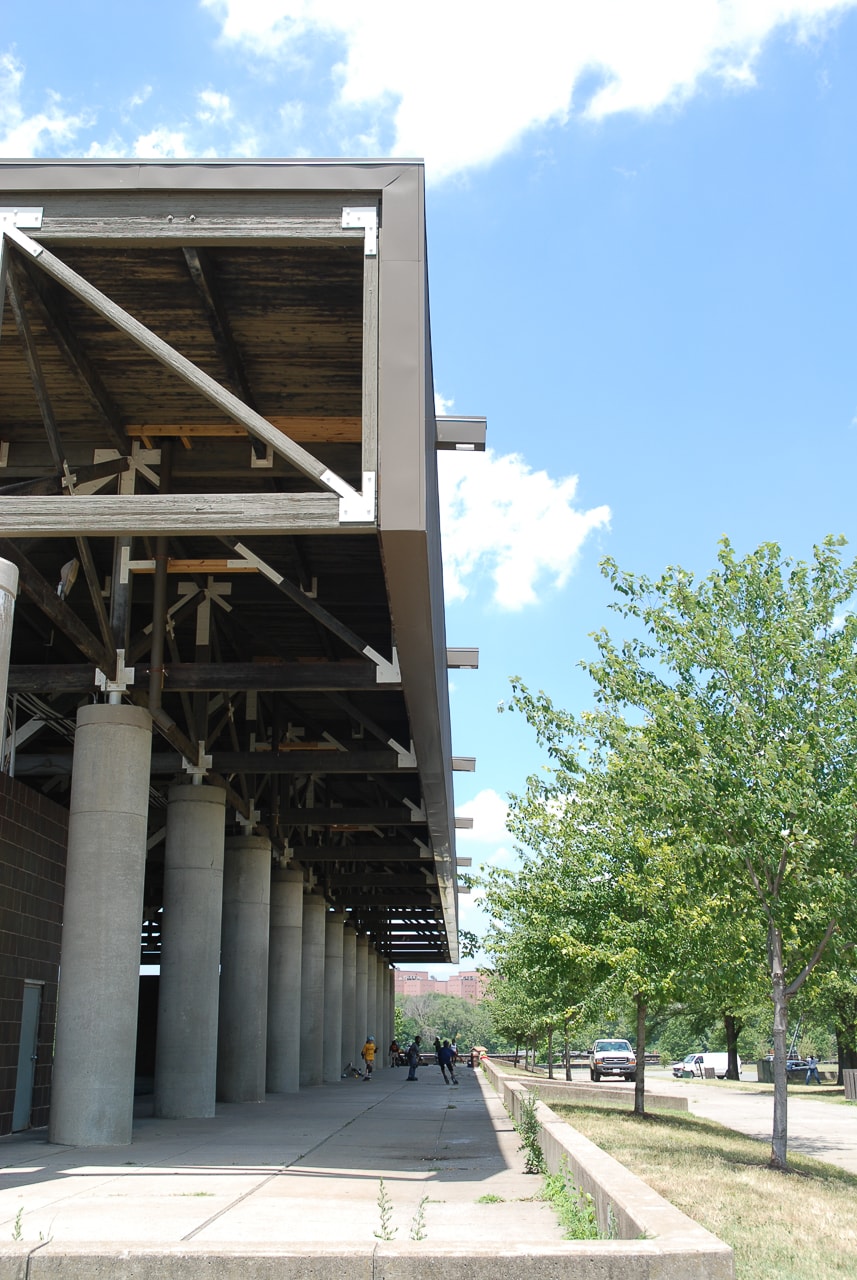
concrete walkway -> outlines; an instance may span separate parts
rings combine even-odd
[[[384,1232],[379,1198],[381,1178],[389,1205],[388,1235],[403,1243],[421,1234],[433,1245],[534,1247],[562,1239],[551,1208],[530,1198],[540,1189],[540,1180],[524,1173],[518,1138],[505,1111],[481,1073],[461,1067],[459,1087],[445,1086],[437,1066],[423,1067],[412,1088],[403,1068],[378,1072],[370,1082],[347,1080],[289,1095],[270,1095],[265,1104],[221,1105],[215,1119],[186,1121],[153,1119],[150,1100],[141,1099],[131,1146],[81,1149],[50,1145],[41,1130],[0,1139],[0,1238],[38,1248],[40,1241],[53,1241],[53,1247],[88,1242],[221,1248],[225,1244],[373,1246]]]
[[[857,1175],[857,1106],[811,1099],[789,1093],[788,1102],[788,1144],[791,1151],[800,1152],[831,1163]],[[687,1082],[689,1110],[700,1117],[710,1119],[744,1134],[770,1144],[773,1118],[773,1097],[770,1091],[758,1094],[730,1089],[728,1083],[714,1082]]]

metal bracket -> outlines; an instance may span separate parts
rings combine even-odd
[[[125,648],[116,650],[117,658],[115,679],[109,679],[104,672],[97,668],[95,672],[95,684],[105,693],[123,693],[127,691],[128,686],[134,684],[135,676],[135,668],[125,666]]]
[[[376,516],[376,473],[372,471],[363,472],[362,481],[363,485],[362,492],[357,491],[333,471],[326,470],[320,478],[322,483],[339,495],[339,520],[341,524],[356,523],[374,523]]]
[[[190,775],[193,785],[200,785],[204,776],[212,766],[212,756],[204,752],[205,743],[201,739],[198,743],[198,763],[193,763],[183,757],[182,764],[184,771]]]
[[[244,830],[246,834],[250,834],[253,828],[257,825],[261,818],[261,812],[251,806],[249,814],[246,818],[241,812],[236,813],[236,821]]]
[[[0,207],[0,227],[8,224],[16,228],[40,229],[43,221],[43,207],[10,207]]]
[[[417,762],[412,740],[411,740],[409,749],[404,748],[395,739],[389,738],[388,744],[398,755],[398,768],[417,768]]]
[[[378,211],[376,206],[368,207],[343,207],[342,214],[342,229],[349,229],[364,228],[365,232],[364,245],[364,253],[366,257],[377,256]]]
[[[364,656],[370,658],[376,665],[376,682],[380,684],[392,683],[397,684],[401,682],[401,675],[396,646],[392,650],[392,660],[388,662],[385,658],[367,644],[363,651]]]
[[[4,468],[8,466],[9,452],[9,441],[2,441],[0,444],[0,468]]]
[[[273,445],[267,444],[265,453],[263,457],[258,457],[252,447],[250,453],[250,463],[251,469],[273,469],[274,455]]]
[[[405,805],[411,810],[411,820],[415,822],[426,822],[426,814],[424,804],[422,802],[418,805],[414,804],[409,798],[403,797]]]

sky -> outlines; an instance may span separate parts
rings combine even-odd
[[[803,560],[828,532],[856,541],[857,340],[857,0],[531,0],[522,12],[475,0],[414,5],[391,0],[148,0],[144,7],[89,0],[42,0],[37,24],[26,6],[7,8],[0,34],[0,157],[392,156],[424,158],[435,393],[441,411],[488,416],[487,454],[441,454],[448,643],[480,648],[480,670],[450,673],[454,754],[477,757],[476,773],[455,775],[456,812],[474,817],[474,832],[459,832],[459,855],[479,864],[514,865],[515,853],[504,826],[506,801],[543,762],[531,732],[519,716],[501,711],[513,674],[573,711],[591,705],[591,687],[579,664],[594,654],[591,632],[615,624],[599,562],[608,555],[629,571],[654,575],[676,563],[702,576],[714,568],[718,541],[725,534],[742,554],[769,540]],[[475,896],[462,898],[461,925],[478,933],[484,926]]]

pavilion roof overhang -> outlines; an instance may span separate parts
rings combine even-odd
[[[195,768],[226,789],[231,814],[269,831],[278,856],[300,866],[394,961],[403,945],[394,926],[400,911],[419,911],[429,959],[457,960],[457,898],[450,738],[427,289],[422,166],[417,162],[12,162],[0,164],[5,299],[0,340],[0,554],[17,562],[22,574],[9,677],[16,710],[11,743],[18,775],[63,797],[76,705],[113,692],[152,709],[160,739],[153,747],[150,906],[158,896],[158,851],[167,781]],[[480,447],[477,419],[441,431],[445,446]]]

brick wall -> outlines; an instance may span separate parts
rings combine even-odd
[[[31,1122],[34,1127],[47,1124],[48,1117],[61,936],[68,819],[68,813],[52,801],[6,775],[0,773],[0,1135],[11,1130],[18,1060],[24,979],[43,983]]]

